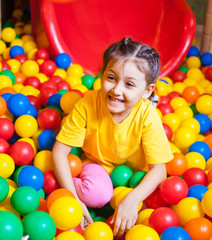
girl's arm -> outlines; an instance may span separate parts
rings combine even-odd
[[[67,158],[72,148],[73,147],[68,146],[57,141],[55,143],[52,151],[53,169],[59,183],[62,188],[65,188],[72,192],[81,205],[82,206],[84,215],[89,223],[93,222],[92,218],[91,218],[89,213],[84,203],[81,202],[78,196],[73,182],[69,164],[68,165],[68,160]]]
[[[149,165],[150,170],[149,171],[145,176],[139,185],[134,189],[124,198],[116,209],[114,215],[112,222],[114,221],[114,235],[118,234],[120,237],[124,232],[125,230],[129,230],[136,222],[138,214],[138,208],[139,204],[147,198],[158,186],[165,178],[166,176],[166,168],[165,164],[156,164],[152,165]]]

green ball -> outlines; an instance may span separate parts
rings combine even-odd
[[[134,174],[133,175],[130,179],[130,180],[129,184],[131,188],[135,188],[142,180],[146,174],[146,172],[142,171],[138,171],[140,172],[137,172]]]
[[[91,90],[93,87],[93,85],[96,79],[95,77],[89,74],[86,75],[85,75],[81,78],[82,80],[82,84],[86,86],[88,89],[89,90]]]
[[[38,193],[40,197],[41,198],[45,199],[45,193],[43,189],[41,188],[38,192]]]
[[[13,85],[15,82],[15,78],[16,80],[15,74],[10,70],[4,70],[0,72],[0,75],[5,75],[9,77],[11,80]]]
[[[187,72],[189,68],[185,66],[181,66],[176,70],[179,70],[185,73],[187,73]]]
[[[2,202],[7,196],[9,192],[9,185],[5,178],[4,178],[0,176],[0,202]]]
[[[82,153],[83,155],[83,150],[81,148],[77,147],[72,147],[71,152],[70,150],[70,154],[74,154],[78,156],[79,157],[81,157]]]
[[[192,104],[188,107],[190,107],[193,113],[193,117],[199,113],[196,108],[196,104]]]
[[[95,217],[95,213],[93,209],[88,207],[88,210],[91,217],[93,220]]]
[[[53,219],[48,213],[41,211],[34,211],[25,216],[22,223],[23,225],[24,231],[24,235],[29,235],[29,239],[34,240],[52,240],[54,237],[56,233],[56,227],[55,223]]]
[[[17,185],[18,183],[18,175],[22,168],[23,168],[28,165],[23,165],[19,167],[15,170],[15,171],[13,175],[13,180],[14,180]]]
[[[4,23],[2,29],[3,31],[3,29],[8,27],[13,28],[14,28],[14,24],[12,22],[8,21]]]
[[[129,185],[129,181],[131,177],[133,174],[133,170],[129,167],[125,165],[120,165],[116,167],[115,167],[112,172],[110,176],[114,188],[121,186],[125,186],[128,187]]]
[[[0,211],[0,240],[20,240],[23,236],[23,227],[21,222],[18,217],[14,214],[8,211]]]
[[[107,219],[108,218],[112,215],[113,215],[114,211],[115,210],[111,207],[110,203],[107,203],[107,204],[100,208],[97,208],[97,215],[98,215]]]
[[[105,222],[108,220],[106,218],[99,216],[95,216],[97,217],[94,217],[93,221],[96,222]]]
[[[12,194],[10,199],[11,205],[16,212],[22,215],[24,215],[28,214],[33,211],[37,210],[37,209],[39,206],[40,202],[40,198],[39,194],[34,188],[27,186],[24,186],[17,188]]]
[[[69,91],[65,89],[60,89],[60,91],[59,89],[57,93],[63,95]]]

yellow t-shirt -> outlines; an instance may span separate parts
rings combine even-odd
[[[148,170],[148,164],[156,164],[169,162],[173,157],[169,144],[162,125],[161,120],[155,108],[149,100],[145,100],[140,99],[139,101],[125,120],[118,124],[114,122],[113,118],[101,96],[101,91],[92,91],[77,102],[74,108],[68,116],[56,138],[60,142],[70,146],[81,147],[85,154],[83,158],[86,162],[94,162],[99,164],[104,167],[109,175],[115,166],[123,164],[127,165],[135,171]]]

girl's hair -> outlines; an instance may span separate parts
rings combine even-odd
[[[146,81],[148,85],[152,83],[155,83],[158,77],[160,68],[160,64],[159,55],[157,51],[155,49],[148,46],[137,41],[134,41],[130,38],[123,38],[122,40],[114,43],[108,47],[104,53],[103,58],[103,64],[101,72],[104,73],[105,70],[110,60],[115,61],[121,60],[124,59],[132,59],[136,63],[138,68],[142,71],[143,71],[146,77]]]

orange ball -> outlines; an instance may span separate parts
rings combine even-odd
[[[7,105],[5,100],[3,100],[5,99],[0,96],[0,116],[4,115],[6,113],[7,109]]]
[[[40,203],[38,208],[37,211],[43,211],[48,213],[47,202],[45,199],[41,198],[40,199]]]
[[[172,176],[181,176],[187,169],[187,160],[185,156],[183,155],[185,154],[175,152],[174,154],[173,152],[174,157],[170,162],[166,163],[166,165],[167,173]]]
[[[81,160],[77,155],[73,154],[69,154],[68,156],[68,160],[72,176],[73,177],[77,177],[80,173],[82,169],[82,162]]]
[[[17,93],[15,89],[12,87],[5,87],[0,90],[0,95],[1,95],[5,93],[10,93],[14,94]]]
[[[192,240],[209,240],[212,235],[212,224],[208,219],[201,217],[197,218],[194,218],[187,222],[184,228],[189,234]]]
[[[188,102],[192,104],[195,103],[196,103],[196,102],[200,95],[199,90],[194,86],[189,86],[185,88],[182,94],[183,98]]]
[[[18,83],[23,84],[26,78],[26,76],[21,72],[16,72],[15,75],[15,83]]]
[[[208,171],[207,176],[207,181],[209,185],[212,181],[212,166]]]
[[[210,134],[206,136],[203,141],[208,144],[209,148],[210,146],[211,153],[212,151],[212,134]]]
[[[47,202],[47,207],[49,210],[51,206],[54,201],[61,197],[63,197],[67,196],[75,198],[73,193],[72,192],[68,190],[63,188],[58,188],[60,189],[57,189],[51,193],[48,197]]]

